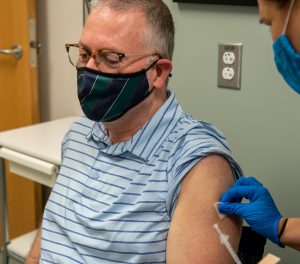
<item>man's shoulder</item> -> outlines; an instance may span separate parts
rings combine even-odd
[[[93,128],[96,123],[83,116],[82,116],[80,117],[79,117],[74,121],[65,135],[62,141],[62,151],[64,154],[64,151],[70,147],[72,147],[77,148],[78,146],[83,147],[93,147],[93,141],[89,140],[90,136],[92,133]]]
[[[75,119],[75,120],[72,124],[69,130],[70,131],[75,131],[79,130],[80,131],[84,130],[88,130],[90,131],[93,127],[95,123],[94,121],[90,120],[84,116],[79,116],[79,117]]]
[[[179,135],[183,138],[188,139],[189,141],[190,137],[196,137],[203,136],[210,137],[223,140],[226,140],[224,135],[216,126],[209,122],[201,120],[198,120],[193,117],[192,116],[187,114],[183,114],[177,124],[175,130],[180,131]]]
[[[77,138],[81,137],[86,138],[88,134],[90,134],[95,124],[95,122],[91,120],[90,120],[84,116],[77,117],[70,127],[65,136],[65,140],[72,138]]]
[[[170,155],[173,156],[175,161],[188,159],[191,157],[199,157],[207,155],[213,153],[218,153],[222,154],[231,155],[231,151],[227,140],[224,135],[217,127],[210,123],[202,120],[197,120],[190,116],[186,115],[181,118],[173,131],[168,139],[169,142],[171,142],[172,146],[170,146]]]
[[[185,175],[189,169],[190,169],[199,161],[205,157],[215,154],[224,156],[229,161],[235,172],[235,175],[240,175],[240,168],[233,158],[231,150],[227,140],[222,132],[215,126],[207,121],[197,120],[192,117],[187,115],[186,117],[180,119],[177,125],[177,131],[182,131],[175,136],[173,141],[170,140],[172,144],[170,152],[170,168],[174,169],[176,175]]]

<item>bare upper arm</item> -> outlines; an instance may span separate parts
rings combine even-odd
[[[237,219],[226,217],[221,222],[213,206],[219,199],[222,193],[230,187],[234,181],[230,165],[224,157],[217,155],[211,155],[200,161],[185,177],[182,183],[180,193],[172,219],[168,235],[167,244],[167,264],[182,263],[233,263],[233,260],[224,246],[220,244],[218,235],[212,225],[218,222],[222,231],[229,235],[229,240],[235,249],[237,249],[241,230],[241,221]]]

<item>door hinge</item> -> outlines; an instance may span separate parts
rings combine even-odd
[[[36,19],[29,19],[29,38],[30,56],[30,65],[32,68],[36,68],[38,63],[37,62],[37,56],[40,52],[41,46],[42,46],[40,42],[37,40],[36,25]]]

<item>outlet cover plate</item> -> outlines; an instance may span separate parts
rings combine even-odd
[[[243,44],[241,43],[219,43],[218,46],[218,87],[225,88],[241,89],[241,76],[242,56],[242,50]],[[230,78],[223,77],[224,70],[225,68],[229,68],[233,70],[234,74],[233,78],[229,79]],[[233,62],[232,60],[233,57]]]

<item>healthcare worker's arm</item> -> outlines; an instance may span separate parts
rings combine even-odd
[[[225,158],[217,155],[213,155],[205,158],[199,162],[194,167],[185,177],[182,183],[180,192],[171,222],[167,240],[167,264],[186,263],[192,264],[195,263],[212,263],[216,264],[221,263],[234,263],[233,259],[227,251],[224,245],[220,244],[219,236],[213,226],[217,222],[222,232],[229,235],[229,241],[236,251],[237,250],[240,238],[241,228],[241,220],[233,217],[227,217],[221,221],[220,220],[214,206],[224,191],[234,184],[234,179],[231,168]]]
[[[218,208],[221,213],[238,216],[244,219],[250,225],[252,229],[279,245],[286,245],[294,248],[300,251],[300,218],[289,218],[284,228],[285,219],[281,214],[277,208],[268,190],[258,181],[252,177],[247,178],[241,177],[233,186],[222,195]],[[251,202],[247,203],[241,203],[241,198],[247,198]]]
[[[300,218],[289,218],[283,233],[280,239],[280,240],[282,244],[296,249],[300,251]],[[282,224],[284,219],[281,220],[281,226]],[[280,226],[279,229],[280,230],[281,230]]]
[[[39,228],[35,239],[31,249],[27,258],[26,259],[25,264],[38,264],[39,262],[40,257],[41,239],[41,228]]]

